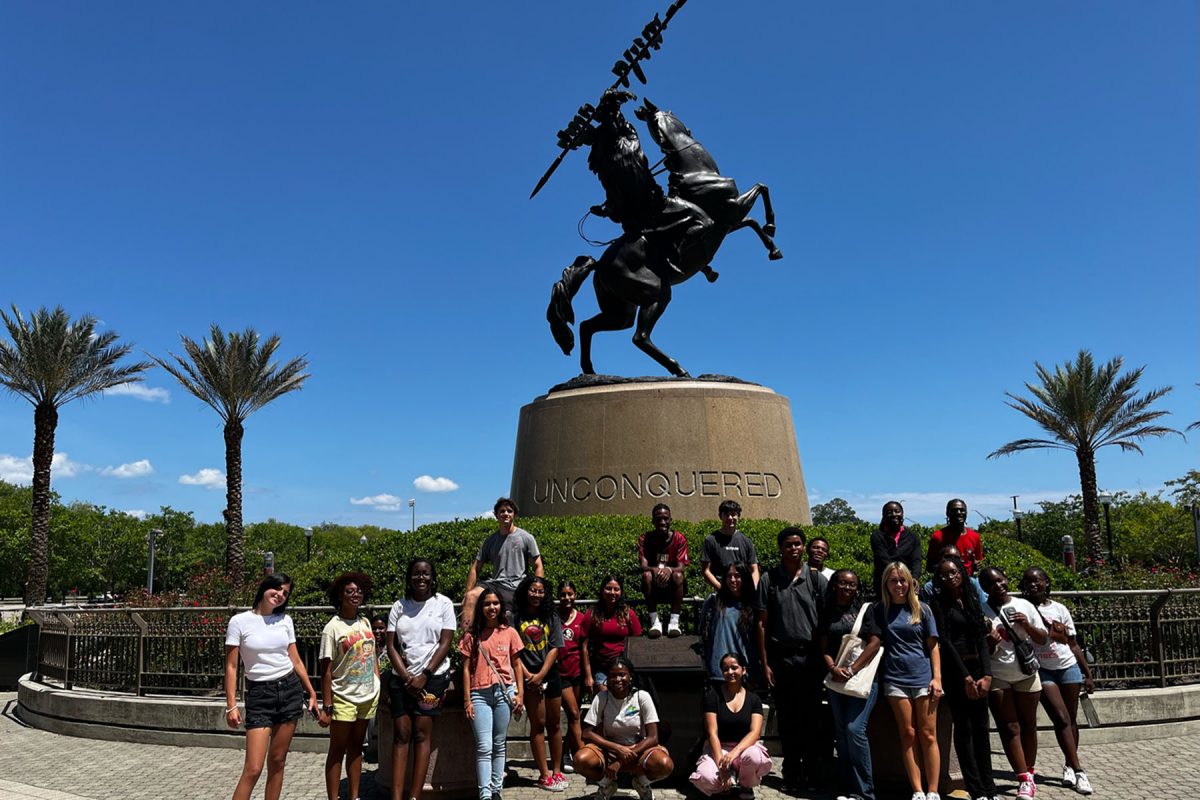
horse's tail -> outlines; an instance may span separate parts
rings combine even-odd
[[[566,355],[570,354],[574,346],[574,334],[570,326],[575,321],[572,300],[597,263],[590,256],[578,256],[574,262],[563,270],[562,278],[552,286],[550,302],[546,314],[554,339]]]

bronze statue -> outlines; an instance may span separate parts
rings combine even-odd
[[[607,196],[604,203],[591,211],[621,224],[624,232],[608,246],[599,260],[580,255],[552,288],[547,318],[556,341],[568,356],[574,345],[572,299],[590,274],[601,311],[579,325],[581,369],[586,374],[595,374],[590,355],[591,339],[596,332],[635,328],[633,343],[674,375],[687,378],[688,373],[651,341],[652,330],[671,300],[671,287],[703,271],[710,281],[717,280],[709,265],[728,233],[748,226],[757,233],[773,261],[783,257],[771,238],[776,230],[767,187],[759,183],[740,195],[734,180],[720,174],[714,159],[677,117],[645,100],[635,115],[647,123],[652,139],[661,147],[669,177],[669,193],[665,195],[653,176],[633,125],[621,114],[621,105],[635,96],[625,90],[609,89],[594,110],[595,127],[575,132],[580,144],[590,147],[589,166],[598,176]],[[759,195],[763,197],[765,225],[748,216]]]
[[[657,13],[612,68],[617,78],[594,107],[585,103],[557,137],[561,152],[535,186],[531,198],[541,190],[569,151],[589,147],[588,167],[599,177],[606,200],[588,212],[620,224],[623,233],[609,243],[599,260],[579,255],[553,286],[547,316],[555,340],[568,356],[574,347],[572,300],[590,274],[601,312],[579,325],[582,373],[594,374],[590,353],[592,336],[598,331],[623,330],[636,325],[633,343],[674,375],[687,378],[688,372],[651,342],[653,328],[671,300],[671,288],[701,271],[711,283],[719,277],[709,265],[728,233],[747,226],[757,233],[773,261],[783,257],[773,240],[776,225],[767,187],[761,183],[740,194],[734,180],[721,175],[714,159],[677,117],[645,100],[635,113],[664,154],[661,162],[669,174],[668,192],[664,194],[642,149],[636,129],[622,113],[622,104],[637,98],[628,90],[630,73],[644,85],[647,79],[640,64],[661,48],[664,29],[688,0],[674,0],[660,21]],[[761,225],[748,215],[760,195],[763,200],[765,223]]]

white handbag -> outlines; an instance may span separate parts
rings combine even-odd
[[[869,696],[883,650],[882,645],[871,661],[849,679],[844,682],[834,680],[832,675],[827,675],[824,680],[824,684],[827,689],[841,694],[865,699]],[[865,614],[871,610],[871,604],[863,603],[851,632],[843,636],[835,662],[837,667],[850,667],[861,655],[864,648],[864,641],[858,636]]]

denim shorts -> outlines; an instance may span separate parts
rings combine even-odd
[[[1043,684],[1082,684],[1084,678],[1077,662],[1068,667],[1060,669],[1050,669],[1043,667],[1039,669],[1039,678]]]
[[[272,727],[299,719],[306,709],[306,699],[303,687],[297,674],[293,671],[283,678],[269,681],[246,681],[245,700],[245,727],[249,729],[265,727]]]

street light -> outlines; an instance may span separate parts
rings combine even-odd
[[[408,500],[408,505],[412,512],[412,517],[411,532],[415,532],[415,505],[416,503],[415,498]]]
[[[1023,541],[1022,537],[1021,520],[1025,516],[1025,512],[1017,509],[1014,509],[1012,513],[1016,528],[1017,538],[1019,542]]]
[[[1106,534],[1109,557],[1110,561],[1114,560],[1113,542],[1112,535],[1110,515],[1110,507],[1114,498],[1112,494],[1108,492],[1099,492],[1096,499],[1104,506]]]
[[[148,595],[152,595],[153,591],[156,545],[157,538],[163,534],[162,529],[151,529],[148,538],[148,562],[147,591]]]
[[[311,546],[313,534],[313,527],[304,527],[304,533],[306,540],[306,562],[310,560],[311,556]]]
[[[275,568],[275,560],[273,551],[267,551],[263,554],[264,562],[264,575],[273,575]]]

